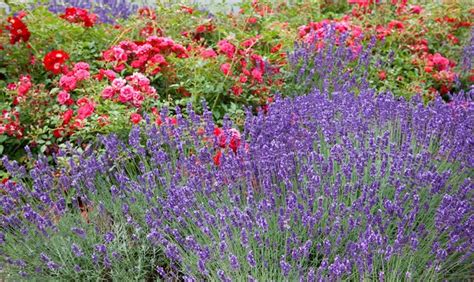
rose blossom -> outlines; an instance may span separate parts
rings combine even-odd
[[[115,89],[111,86],[108,86],[104,88],[101,94],[101,97],[105,99],[110,99],[114,97],[115,93]]]
[[[119,100],[120,102],[125,103],[131,100],[132,99],[135,92],[135,91],[132,86],[128,85],[120,89]]]
[[[67,92],[63,90],[64,91],[60,91],[57,97],[57,100],[59,104],[63,105],[70,104],[71,100],[70,94]]]

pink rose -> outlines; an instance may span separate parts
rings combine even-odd
[[[92,115],[95,109],[94,105],[93,104],[89,102],[90,103],[85,104],[78,109],[78,119],[82,120]]]
[[[118,90],[119,89],[125,86],[126,84],[126,80],[125,80],[121,78],[117,78],[112,81],[112,86],[116,89]]]
[[[230,58],[232,58],[233,57],[236,50],[235,46],[226,40],[222,40],[218,42],[218,47],[220,52],[225,54]]]
[[[212,48],[207,48],[209,49],[202,50],[200,54],[201,56],[202,57],[206,59],[210,58],[214,58],[218,55],[217,54]]]
[[[414,5],[410,7],[410,11],[414,14],[420,14],[422,11],[423,10],[421,6],[415,5]]]
[[[220,66],[220,70],[225,74],[223,75],[231,75],[231,65],[229,63],[225,63]]]
[[[76,71],[75,70],[74,77],[78,80],[76,81],[81,81],[89,78],[90,76],[90,75],[89,71],[81,69],[80,69]]]
[[[74,65],[73,71],[76,72],[79,70],[84,70],[89,71],[90,67],[88,63],[83,62],[79,62]]]
[[[71,91],[75,89],[76,87],[77,80],[76,79],[74,76],[64,75],[60,78],[59,84],[62,89],[66,91]]]
[[[133,96],[136,91],[131,86],[127,85],[120,89],[119,100],[120,102],[125,103],[131,100],[132,100]]]
[[[114,88],[110,86],[108,86],[104,88],[101,94],[102,98],[107,99],[112,99],[114,97],[115,93],[116,92]]]
[[[134,92],[133,95],[132,100],[132,104],[136,107],[140,107],[143,101],[144,101],[144,97],[138,92]]]
[[[251,72],[253,78],[259,82],[260,83],[264,82],[263,81],[262,75],[263,75],[261,71],[257,68],[254,68]]]
[[[69,93],[63,90],[64,91],[60,91],[57,97],[57,100],[59,104],[63,105],[70,104],[72,101]]]

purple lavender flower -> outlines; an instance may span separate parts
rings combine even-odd
[[[86,232],[84,231],[85,230],[80,228],[74,227],[70,229],[72,230],[71,231],[75,233],[75,234],[84,239],[86,238]]]
[[[107,244],[108,243],[112,242],[115,238],[115,237],[114,233],[110,232],[107,232],[104,236],[104,240]]]
[[[232,268],[235,270],[239,269],[240,268],[240,264],[237,257],[235,255],[231,254],[229,256],[229,260]]]
[[[74,267],[74,271],[78,273],[82,271],[81,267],[79,265],[75,265]]]
[[[71,246],[71,250],[74,255],[74,256],[79,257],[83,256],[84,254],[80,247],[76,244],[74,242]]]
[[[281,261],[280,259],[280,263],[281,271],[282,271],[284,276],[286,277],[288,276],[290,271],[291,271],[291,265],[287,263],[283,258]]]
[[[254,251],[250,250],[247,255],[247,261],[250,266],[250,267],[254,268],[256,266],[256,262],[254,256],[253,257],[253,252]]]
[[[107,252],[107,249],[105,245],[101,244],[96,244],[94,247],[97,252],[104,254]]]

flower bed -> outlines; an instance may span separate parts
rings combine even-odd
[[[208,102],[217,122],[227,113],[241,127],[246,106],[266,108],[276,92],[292,96],[310,91],[312,87],[350,90],[357,93],[359,89],[374,88],[378,91],[389,91],[398,96],[410,97],[420,93],[427,101],[439,95],[449,101],[449,92],[467,91],[472,83],[472,67],[470,63],[469,15],[474,11],[455,5],[440,7],[434,5],[423,7],[400,3],[369,5],[365,2],[336,5],[279,5],[256,1],[243,3],[239,13],[214,15],[207,11],[185,6],[158,6],[155,10],[130,4],[129,11],[137,10],[136,17],[125,13],[126,2],[114,1],[90,7],[59,6],[55,1],[48,7],[38,6],[27,13],[21,11],[5,20],[1,28],[0,75],[3,79],[0,128],[2,152],[21,160],[25,155],[21,148],[28,144],[34,152],[53,153],[66,141],[91,142],[97,133],[117,133],[125,135],[132,124],[161,107],[185,106],[189,101],[198,106],[203,98]],[[135,74],[147,76],[152,94],[135,89],[126,95],[136,98],[114,98],[110,84],[113,79],[125,79]],[[79,63],[88,64],[89,76],[74,78],[74,66]],[[335,55],[344,61],[337,63],[330,58]],[[297,13],[306,15],[309,20],[302,16],[292,17]],[[110,14],[117,15],[111,24]]]
[[[468,280],[473,273],[473,157],[472,126],[474,115],[472,79],[473,36],[470,19],[474,10],[456,3],[420,6],[400,1],[382,4],[371,1],[359,1],[288,4],[265,1],[243,2],[239,13],[223,14],[183,5],[141,7],[119,0],[99,2],[97,6],[60,6],[54,1],[24,12],[26,6],[12,6],[15,13],[0,22],[0,180],[0,276],[8,279],[241,281],[426,280]]]

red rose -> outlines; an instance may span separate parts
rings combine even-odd
[[[98,17],[94,14],[93,13],[89,13],[87,10],[75,7],[67,7],[64,14],[60,15],[60,18],[62,18],[72,23],[80,23],[84,24],[85,27],[92,27],[95,23]]]
[[[142,116],[140,114],[136,113],[132,113],[130,117],[130,119],[133,124],[137,124],[142,120]]]
[[[281,49],[282,45],[281,43],[279,44],[278,44],[271,48],[270,52],[272,53],[276,53],[277,52]]]
[[[386,75],[385,71],[380,71],[378,74],[380,80],[382,81],[386,79]]]
[[[225,74],[223,75],[231,75],[231,65],[229,63],[225,63],[220,66],[220,70]]]
[[[238,85],[234,85],[231,89],[234,95],[239,96],[241,95],[243,91],[242,87]]]
[[[257,22],[257,18],[253,17],[251,17],[246,21],[250,24],[255,24]]]
[[[31,34],[28,29],[26,25],[20,20],[24,16],[20,16],[16,17],[9,17],[7,20],[8,24],[5,29],[10,31],[10,42],[12,45],[20,41],[27,42],[29,39]]]
[[[65,111],[62,118],[63,120],[63,125],[68,124],[70,121],[73,115],[73,111],[72,109],[68,109],[66,112]]]
[[[214,156],[213,159],[214,163],[216,166],[220,166],[220,161],[222,154],[222,153],[219,149]]]
[[[65,52],[61,50],[54,50],[45,55],[43,62],[45,69],[54,73],[54,74],[58,74],[61,73],[65,66],[64,63],[69,59],[69,55]]]
[[[56,128],[58,129],[54,129],[53,132],[53,136],[56,138],[60,138],[64,135],[63,134],[64,129],[62,128]]]

